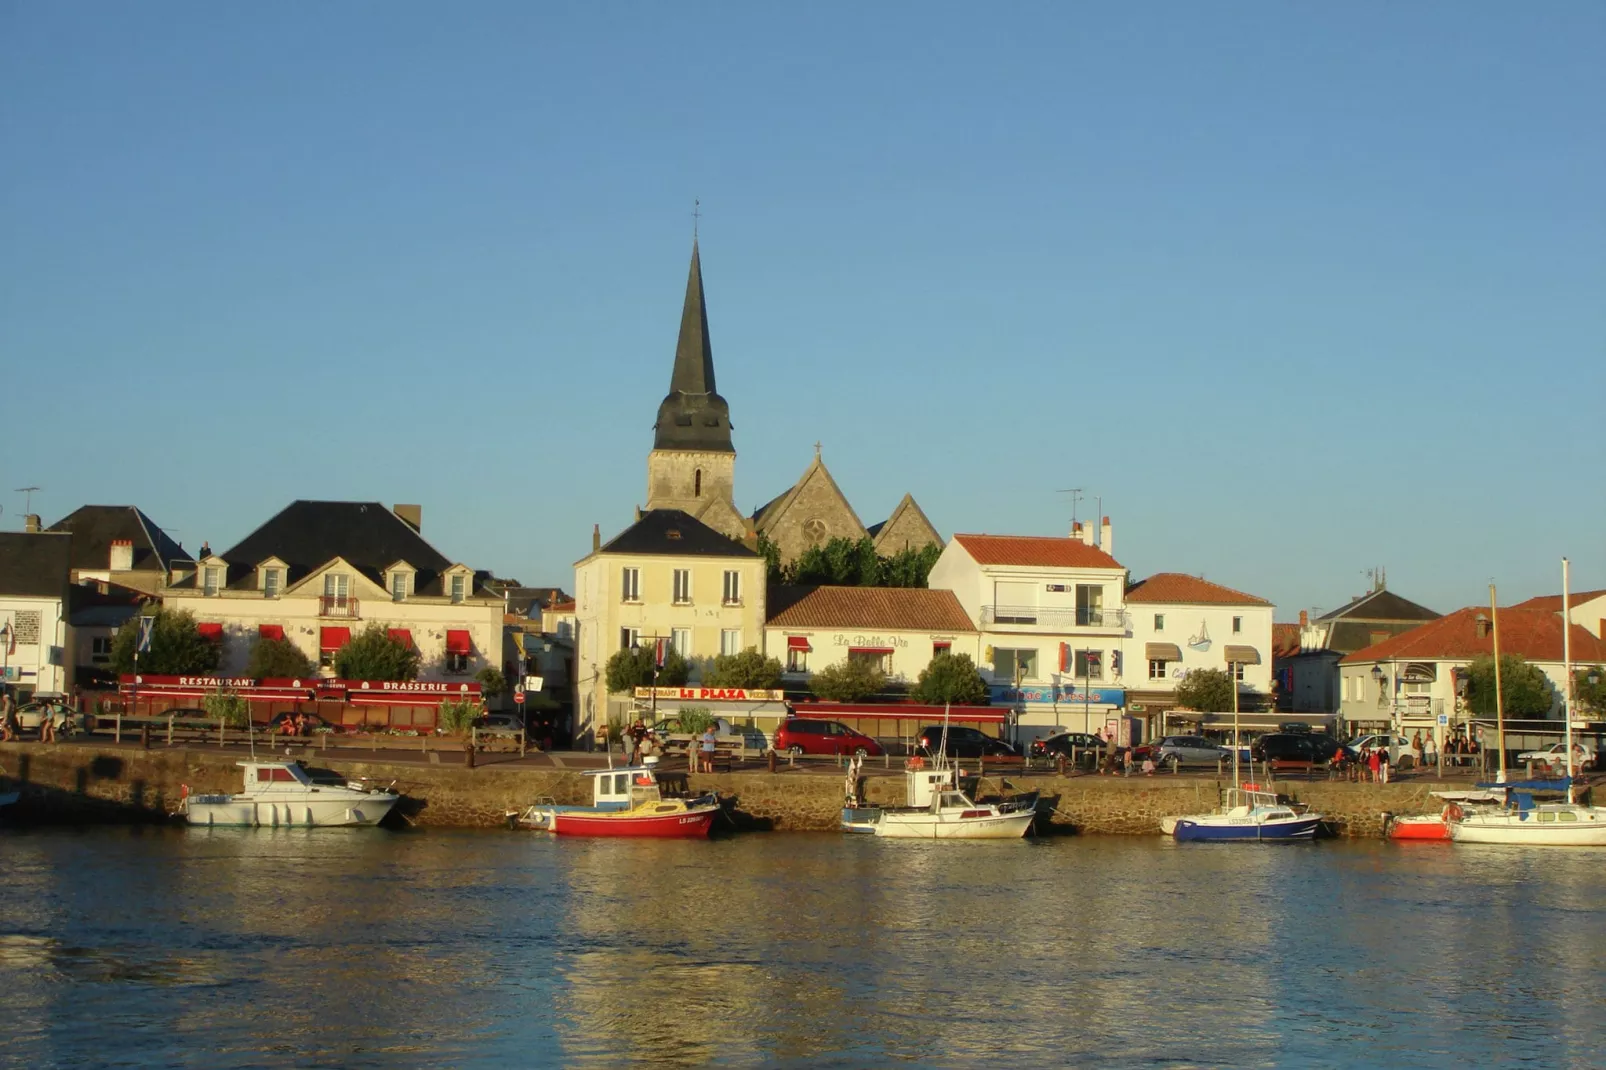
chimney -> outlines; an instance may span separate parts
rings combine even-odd
[[[24,529],[25,533],[41,533],[42,530],[41,519],[39,515],[29,513],[24,516],[25,525]]]
[[[1072,539],[1081,539],[1081,525],[1079,521],[1073,521],[1070,530],[1068,537]]]
[[[1475,633],[1478,639],[1487,638],[1489,634],[1489,619],[1484,615],[1480,613],[1475,616]]]
[[[1086,524],[1079,524],[1079,532],[1082,542],[1086,545],[1090,547],[1094,545],[1094,529],[1092,523]]]
[[[1303,629],[1309,626],[1309,615],[1307,610],[1301,610],[1299,616],[1299,626]]]
[[[1102,518],[1099,545],[1104,552],[1113,556],[1112,535],[1112,526],[1110,517],[1106,515]]]
[[[394,514],[416,532],[421,534],[421,522],[422,506],[417,504],[398,504],[393,507]]]
[[[599,551],[601,547],[600,528],[600,524],[593,524],[592,547],[593,552]]]
[[[110,545],[109,562],[109,570],[114,572],[131,570],[133,563],[133,544],[131,539],[118,539],[112,541]]]

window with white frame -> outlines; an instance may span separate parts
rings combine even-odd
[[[723,629],[721,633],[721,642],[720,651],[721,655],[729,656],[740,653],[742,649],[741,638],[741,629]]]
[[[462,603],[466,597],[467,577],[461,573],[451,576],[450,596],[452,603]]]
[[[628,650],[639,646],[640,633],[638,628],[626,628],[621,628],[620,643],[620,649]]]
[[[691,657],[691,629],[676,628],[671,630],[671,645],[673,650],[681,656],[687,658]]]
[[[1164,628],[1165,616],[1163,613],[1157,613],[1153,615],[1153,630],[1156,632],[1162,632]]]
[[[331,573],[324,576],[324,597],[337,605],[344,606],[349,599],[350,589],[350,575]]]
[[[810,650],[805,647],[792,646],[788,650],[786,671],[792,673],[802,673],[808,671],[808,657]]]
[[[739,605],[741,601],[741,573],[736,570],[725,570],[723,576],[723,604],[728,605]]]
[[[1161,680],[1166,679],[1168,675],[1167,662],[1163,660],[1151,659],[1149,663],[1148,679],[1153,680]]]
[[[1244,681],[1244,665],[1241,663],[1231,663],[1230,666],[1234,679],[1239,682]]]
[[[692,601],[691,580],[691,571],[687,569],[674,569],[672,577],[672,600],[674,604],[688,604]]]
[[[640,574],[638,568],[626,567],[621,570],[621,602],[640,602]]]
[[[1074,664],[1074,677],[1095,680],[1102,679],[1103,673],[1103,651],[1091,650],[1076,650]]]
[[[208,596],[216,596],[219,590],[221,575],[221,568],[217,566],[206,566],[203,570],[203,595]]]
[[[1232,619],[1231,629],[1233,634],[1241,634],[1242,630],[1242,622],[1243,618],[1240,616],[1234,616]]]
[[[407,595],[407,573],[400,571],[391,573],[391,596],[394,602],[403,602]]]
[[[281,571],[276,568],[268,568],[263,570],[262,577],[262,589],[265,598],[279,598],[281,587]]]
[[[1101,626],[1103,622],[1102,602],[1103,601],[1103,585],[1077,584],[1076,589],[1076,623],[1080,626]]]

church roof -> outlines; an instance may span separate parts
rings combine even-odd
[[[655,428],[655,448],[733,452],[728,403],[717,393],[698,245],[695,239],[669,392],[661,403]]]
[[[834,586],[774,586],[767,593],[769,616],[765,626],[785,628],[814,628],[894,629],[950,633],[973,633],[977,629],[951,590],[918,588],[881,588]]]
[[[729,538],[681,510],[660,509],[645,512],[639,520],[602,547],[600,552],[618,554],[733,557],[749,558],[758,556],[756,552],[741,543]]]

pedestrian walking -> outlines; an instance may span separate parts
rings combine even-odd
[[[648,734],[643,722],[638,716],[628,730],[628,736],[632,744],[631,754],[627,764],[638,764],[643,756],[643,743]]]
[[[0,701],[0,740],[9,741],[19,740],[20,726],[17,720],[14,703],[8,691]]]
[[[1430,733],[1425,739],[1424,748],[1424,759],[1427,764],[1436,766],[1438,753],[1437,748],[1437,742],[1434,734]]]

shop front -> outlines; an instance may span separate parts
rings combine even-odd
[[[1133,730],[1126,712],[1126,690],[1114,687],[1086,687],[1067,682],[1030,685],[990,684],[991,701],[996,706],[1013,710],[1015,719],[1014,741],[1024,748],[1034,740],[1065,731],[1095,733],[1114,731],[1121,739],[1129,741]]]
[[[326,722],[347,731],[392,730],[426,734],[434,731],[442,701],[467,701],[478,706],[482,697],[480,684],[421,681],[356,681],[314,678],[303,679],[125,674],[119,678],[119,692],[126,713],[137,716],[160,716],[177,709],[192,710],[203,708],[206,698],[221,689],[237,694],[248,703],[252,723],[263,726],[281,713],[315,714]]]

